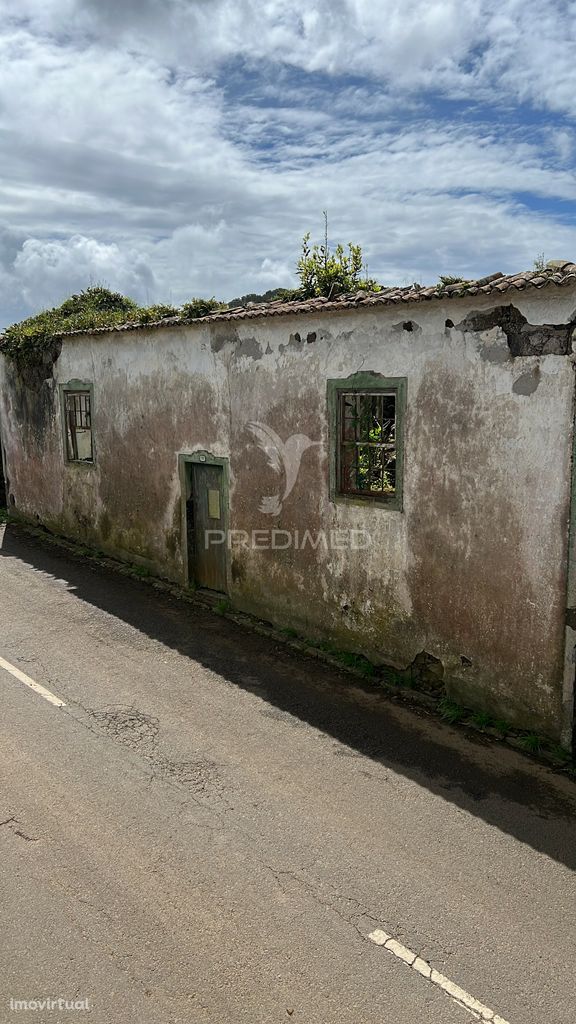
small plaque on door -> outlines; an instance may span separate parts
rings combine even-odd
[[[208,514],[209,518],[218,520],[221,518],[220,505],[220,491],[217,489],[208,489]]]

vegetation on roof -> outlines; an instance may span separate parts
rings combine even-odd
[[[324,226],[324,236],[322,242],[310,244],[311,236],[309,232],[303,237],[301,253],[296,265],[296,272],[301,285],[296,289],[278,288],[272,289],[262,294],[250,293],[230,301],[227,306],[232,309],[242,306],[279,301],[286,302],[311,299],[323,296],[330,299],[343,294],[355,293],[361,290],[376,292],[381,291],[381,286],[373,279],[368,277],[361,246],[348,243],[347,251],[341,243],[333,246],[329,243],[328,232],[328,213],[323,210]]]
[[[227,304],[219,301],[214,298],[208,299],[196,298],[183,304],[179,312],[181,318],[187,320],[192,320],[202,317],[219,310],[223,310],[227,308]]]
[[[459,276],[449,275],[440,275],[438,288],[443,288],[447,286],[462,283],[466,283],[464,278]]]
[[[306,234],[303,239],[301,255],[297,264],[297,273],[300,279],[300,297],[307,299],[323,296],[333,298],[339,295],[363,290],[372,292],[380,290],[380,286],[375,280],[368,278],[361,247],[352,243],[348,243],[348,253],[340,243],[333,249],[328,243],[328,215],[324,210],[324,240],[310,246],[310,232]]]
[[[62,333],[73,331],[89,331],[93,329],[131,324],[144,324],[174,317],[184,320],[192,320],[216,310],[223,309],[227,306],[213,299],[193,299],[179,308],[169,305],[156,305],[141,307],[130,298],[101,286],[92,286],[68,298],[58,307],[43,311],[6,329],[0,340],[0,350],[12,358],[31,359],[40,354]]]
[[[381,288],[375,281],[361,276],[364,266],[361,247],[349,243],[347,253],[342,245],[331,247],[328,242],[328,218],[324,211],[324,242],[310,246],[310,234],[304,237],[301,254],[296,267],[301,286],[296,289],[277,288],[260,295],[253,293],[234,300],[228,304],[212,299],[195,298],[178,307],[162,304],[142,307],[128,297],[99,285],[90,287],[68,298],[58,307],[46,310],[8,327],[0,338],[0,350],[21,364],[34,362],[53,346],[54,340],[64,333],[132,325],[142,325],[174,318],[184,321],[190,321],[220,310],[256,303],[300,300],[323,296],[330,298],[361,289],[377,291]]]
[[[462,294],[466,286],[471,283],[467,279],[457,276],[444,274],[439,276],[438,282],[436,286],[436,290],[439,296],[443,295],[447,287],[458,285],[462,285]]]

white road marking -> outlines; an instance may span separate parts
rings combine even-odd
[[[66,703],[40,684],[35,681],[16,667],[12,665],[0,656],[0,668],[3,669],[46,700],[58,707],[65,707]]]
[[[453,982],[435,970],[425,961],[381,929],[376,929],[367,936],[376,945],[382,946],[411,968],[416,971],[433,984],[447,993],[458,1004],[470,1012],[475,1019],[493,1024],[510,1024],[507,1021]]]

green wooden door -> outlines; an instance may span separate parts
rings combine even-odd
[[[226,565],[227,561],[225,499],[223,467],[215,465],[190,463],[191,481],[190,496],[187,505],[189,579],[199,587],[223,593],[227,591]]]

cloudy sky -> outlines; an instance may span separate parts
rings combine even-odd
[[[0,325],[5,325],[92,283],[103,283],[143,302],[182,301],[194,295],[228,297],[295,282],[294,269],[304,231],[322,234],[322,209],[328,209],[331,240],[362,244],[370,274],[385,283],[432,282],[443,272],[472,276],[530,268],[536,256],[576,259],[576,2],[559,0],[0,0],[0,132],[1,136]]]

